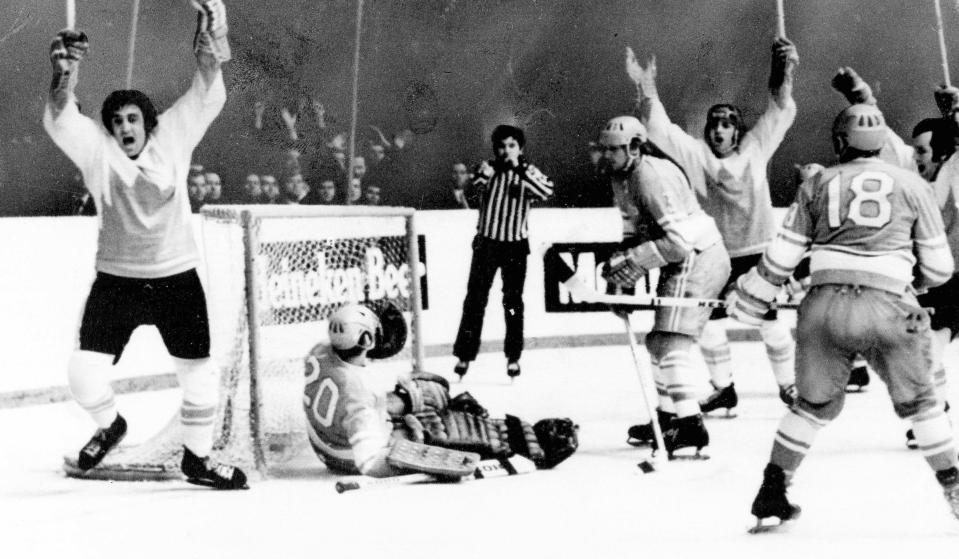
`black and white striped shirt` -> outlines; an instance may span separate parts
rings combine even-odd
[[[482,194],[477,230],[479,235],[495,241],[519,241],[528,238],[528,215],[532,201],[544,201],[553,194],[554,183],[533,165],[523,164],[515,168],[499,168],[488,178],[479,173],[474,176],[473,184]]]

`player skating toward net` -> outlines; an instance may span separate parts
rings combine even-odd
[[[505,457],[515,452],[533,460],[537,467],[550,468],[574,453],[577,445],[576,430],[568,419],[541,420],[534,427],[508,415],[506,420],[492,420],[478,403],[467,394],[450,398],[448,381],[440,375],[421,373],[401,377],[393,390],[382,389],[384,372],[368,365],[370,360],[390,357],[403,348],[407,329],[403,316],[389,304],[378,313],[363,305],[349,304],[335,311],[329,320],[329,340],[314,347],[306,359],[306,380],[304,402],[309,436],[314,452],[335,473],[386,477],[420,471],[456,479],[472,474],[480,458]]]
[[[599,142],[603,149],[603,164],[610,178],[615,202],[623,217],[625,249],[614,254],[606,265],[604,276],[610,283],[629,290],[652,269],[660,270],[657,295],[663,297],[715,298],[726,283],[730,270],[729,257],[714,220],[703,212],[682,169],[647,140],[646,130],[636,117],[620,116],[610,120],[600,133]],[[691,350],[701,334],[710,310],[701,308],[660,307],[655,312],[654,325],[646,340],[659,397],[658,418],[664,434],[664,443],[669,454],[684,447],[695,447],[698,451],[709,443],[708,433],[703,423],[694,381],[695,370]],[[628,437],[631,444],[650,444],[654,438],[652,423],[630,427]]]
[[[757,265],[739,278],[725,303],[732,317],[758,324],[806,251],[810,252],[810,287],[800,306],[797,325],[797,401],[780,422],[762,484],[750,510],[757,518],[756,532],[764,530],[763,520],[774,517],[783,522],[796,518],[801,510],[787,500],[786,487],[809,450],[818,431],[836,417],[842,409],[851,362],[856,353],[864,356],[887,386],[896,414],[910,421],[923,454],[938,478],[953,513],[959,519],[959,470],[950,426],[929,374],[928,313],[918,305],[913,286],[920,289],[945,283],[954,270],[937,204],[927,184],[918,175],[877,158],[887,132],[881,113],[873,105],[857,104],[844,109],[833,123],[832,138],[839,163],[802,184],[778,234]]]
[[[219,385],[218,373],[210,359],[210,335],[205,294],[196,271],[200,259],[192,228],[186,180],[193,151],[225,103],[226,94],[220,65],[230,59],[225,8],[220,0],[194,2],[199,11],[194,42],[197,69],[189,90],[160,115],[146,94],[133,90],[113,91],[102,104],[100,124],[80,113],[74,93],[80,61],[89,49],[86,34],[70,30],[60,31],[51,47],[53,79],[42,122],[56,145],[77,165],[96,203],[100,228],[96,261],[97,274],[84,308],[77,349],[70,358],[68,368],[69,386],[74,397],[100,427],[79,453],[76,466],[84,472],[94,467],[124,438],[128,425],[117,409],[110,381],[113,363],[120,357],[134,329],[143,323],[156,325],[174,362],[183,397],[180,413],[184,445],[181,469],[189,482],[221,489],[247,488],[245,473],[237,468],[217,462],[210,456]]]
[[[637,87],[641,117],[649,132],[649,138],[684,169],[703,209],[715,220],[731,258],[732,271],[725,293],[735,280],[758,262],[763,250],[776,232],[766,167],[796,117],[796,107],[792,94],[794,68],[798,63],[798,55],[793,43],[779,36],[772,45],[772,59],[769,86],[770,95],[766,110],[751,129],[747,130],[740,110],[731,104],[716,104],[708,110],[703,139],[693,137],[671,122],[657,92],[655,59],[651,59],[645,68],[638,63],[631,49],[627,49],[627,71]],[[722,408],[729,410],[737,405],[730,346],[726,332],[726,309],[716,308],[699,339],[700,348],[709,370],[714,392],[701,402],[702,411],[707,412]],[[790,404],[794,396],[794,343],[788,325],[779,319],[775,310],[771,310],[758,327],[783,401]]]

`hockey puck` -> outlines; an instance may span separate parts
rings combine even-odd
[[[651,473],[655,471],[655,467],[651,462],[647,461],[643,461],[636,464],[643,473]]]

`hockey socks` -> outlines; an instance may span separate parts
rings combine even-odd
[[[770,461],[790,473],[797,469],[809,451],[819,430],[829,422],[821,419],[804,410],[792,407],[782,419],[776,433]]]
[[[764,321],[760,326],[760,333],[766,349],[767,356],[770,362],[776,382],[781,387],[789,386],[795,383],[795,345],[788,326],[782,320]]]
[[[940,406],[934,410],[917,417],[912,418],[912,430],[915,436],[916,445],[934,471],[945,470],[956,466],[956,458],[951,427],[944,411]]]
[[[207,456],[212,448],[214,425],[219,387],[216,372],[209,359],[188,360],[175,358],[178,379],[183,392],[183,399],[180,410],[180,421],[183,428],[183,444],[199,456]]]
[[[733,378],[731,351],[726,331],[726,320],[711,320],[706,323],[698,343],[709,372],[711,382],[718,390],[732,384]]]
[[[68,381],[71,392],[78,404],[89,413],[100,429],[110,428],[117,416],[117,410],[113,391],[109,379],[113,364],[114,355],[82,350],[78,350],[71,355],[68,365]]]

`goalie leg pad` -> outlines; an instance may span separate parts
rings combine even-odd
[[[532,460],[538,467],[545,462],[546,457],[543,449],[540,445],[533,426],[512,415],[506,415],[504,422],[506,428],[509,445],[512,451]]]
[[[390,465],[398,468],[435,475],[448,478],[460,478],[473,473],[476,469],[481,458],[477,453],[464,452],[423,444],[397,438],[391,445],[387,460]]]
[[[419,416],[427,431],[427,443],[439,446],[462,451],[478,453],[482,459],[486,459],[508,455],[511,450],[494,421],[487,417],[460,411],[449,411],[441,415],[433,414],[423,414]]]

